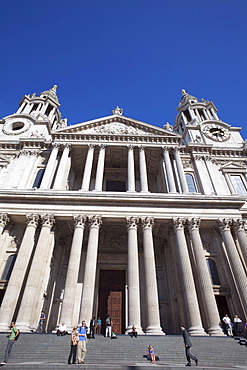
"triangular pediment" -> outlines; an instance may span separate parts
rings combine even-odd
[[[234,170],[238,171],[240,170],[244,170],[246,171],[247,166],[245,166],[241,164],[230,162],[226,164],[221,167],[222,170],[232,170],[230,171]]]
[[[149,124],[126,117],[124,116],[114,115],[94,120],[65,127],[55,131],[61,133],[75,133],[87,135],[97,134],[108,135],[125,135],[148,136],[166,136],[179,137],[181,136],[173,132],[169,129],[162,128]]]

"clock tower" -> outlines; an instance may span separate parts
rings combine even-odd
[[[182,92],[182,96],[177,109],[179,113],[178,113],[174,127],[174,131],[182,135],[184,144],[193,143],[191,142],[206,144],[210,144],[213,146],[222,147],[239,145],[243,145],[243,140],[240,134],[241,127],[232,127],[227,123],[219,119],[216,108],[212,101],[208,101],[204,99],[199,100],[195,97],[189,94],[183,89]]]

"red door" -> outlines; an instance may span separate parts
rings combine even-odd
[[[109,297],[108,295],[107,309],[112,321],[112,331],[116,334],[121,334],[122,332],[122,292],[115,291],[111,291]]]

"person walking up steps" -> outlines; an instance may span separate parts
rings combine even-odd
[[[192,344],[188,333],[186,329],[181,325],[180,327],[182,331],[182,335],[184,340],[185,350],[186,357],[188,362],[186,365],[187,366],[191,366],[191,359],[195,361],[197,367],[198,363],[198,359],[195,356],[190,353],[190,349],[192,346]]]
[[[11,332],[8,339],[8,343],[6,349],[4,359],[0,366],[6,365],[10,356],[12,349],[12,347],[16,339],[16,337],[19,333],[19,330],[16,328],[15,323],[16,322],[12,322],[10,326],[11,330]]]

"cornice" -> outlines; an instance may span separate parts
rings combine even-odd
[[[207,209],[205,208],[223,209],[230,208],[236,210],[241,208],[246,202],[246,197],[242,196],[231,196],[230,200],[228,196],[210,196],[198,194],[169,194],[165,193],[161,194],[153,193],[144,194],[134,193],[115,193],[105,192],[99,193],[91,192],[69,191],[53,192],[55,191],[42,191],[33,189],[32,191],[2,190],[0,192],[0,203],[2,207],[6,204],[28,204],[43,205],[45,204],[55,208],[61,206],[78,205],[83,207],[97,205],[107,207],[107,206],[128,207],[140,207],[144,209],[149,206],[159,208],[165,207],[178,208],[194,208],[192,207]]]

